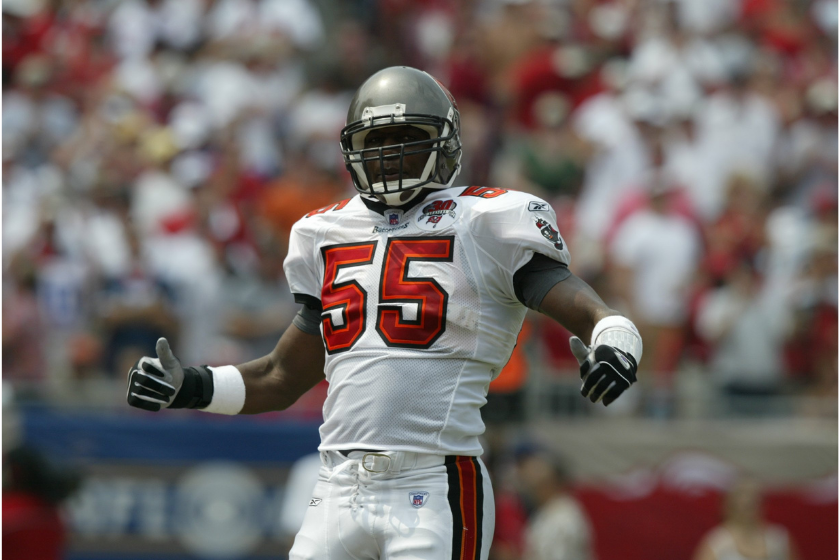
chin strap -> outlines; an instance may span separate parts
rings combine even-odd
[[[412,190],[397,193],[379,194],[376,195],[365,192],[360,194],[360,196],[369,208],[382,214],[386,208],[398,208],[406,212],[427,197],[430,194],[437,190],[449,187],[435,183],[430,183]],[[412,194],[407,200],[401,201],[399,196],[406,193]]]
[[[414,189],[393,193],[374,195],[379,201],[391,206],[401,206],[410,202],[418,196],[424,188],[420,187]]]

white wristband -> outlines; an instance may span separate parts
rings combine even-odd
[[[238,414],[243,408],[245,401],[245,385],[241,372],[233,365],[216,367],[209,367],[213,375],[214,392],[209,405],[201,410],[213,413],[232,415]]]
[[[593,349],[599,345],[604,344],[617,348],[632,355],[636,361],[637,365],[639,364],[642,356],[643,348],[642,340],[637,328],[630,320],[622,316],[617,315],[607,317],[599,321],[594,328],[592,334],[592,340],[591,344]]]

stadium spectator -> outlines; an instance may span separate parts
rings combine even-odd
[[[727,185],[725,201],[722,211],[717,219],[708,223],[705,228],[706,251],[704,259],[703,268],[713,286],[722,281],[729,271],[743,261],[752,261],[765,246],[766,196],[755,177],[745,174],[736,173],[730,177]]]
[[[63,558],[68,532],[59,509],[60,504],[77,490],[81,482],[80,474],[72,470],[55,468],[40,452],[28,447],[22,446],[9,450],[3,456],[3,495],[2,499],[3,527],[3,543],[2,548],[4,557],[15,560],[35,559],[56,560]]]
[[[697,320],[697,331],[715,346],[710,365],[716,382],[729,400],[729,410],[734,413],[759,414],[767,408],[756,397],[779,396],[784,388],[783,347],[791,326],[789,303],[776,293],[763,287],[759,272],[747,262],[741,261],[728,271],[722,286],[708,293],[700,305]]]
[[[590,560],[594,558],[592,547],[592,530],[585,511],[570,492],[571,478],[567,465],[560,459],[551,456],[542,450],[526,454],[518,459],[518,475],[524,494],[534,510],[529,520],[525,535],[524,558],[536,560]]]
[[[256,254],[255,270],[244,269],[230,272],[226,275],[221,287],[222,310],[224,329],[221,334],[225,339],[233,344],[231,359],[241,360],[256,353],[269,352],[274,346],[285,328],[291,321],[295,312],[294,300],[285,289],[282,267],[282,256],[284,251],[275,245],[269,245]]]
[[[837,284],[837,239],[836,228],[829,228],[818,233],[814,242],[809,261],[793,288],[793,332],[789,338],[786,355],[788,359],[787,364],[796,381],[803,385],[806,394],[814,398],[804,406],[804,411],[812,415],[833,416],[833,404],[837,398],[837,347],[838,319]]]
[[[505,148],[496,157],[494,173],[497,179],[512,188],[529,192],[552,201],[558,197],[575,198],[582,187],[586,162],[591,150],[590,145],[579,137],[571,127],[568,119],[571,108],[569,99],[558,92],[549,92],[541,95],[532,105],[534,130],[526,135],[512,135]]]
[[[645,341],[647,356],[652,358],[646,368],[659,387],[667,387],[680,358],[688,315],[688,296],[702,249],[700,237],[693,222],[675,210],[673,201],[678,188],[673,179],[663,170],[650,175],[646,186],[648,190],[647,204],[624,220],[613,234],[610,255],[613,265],[613,280],[616,291],[629,313],[638,323]]]
[[[726,496],[723,511],[723,522],[707,534],[696,550],[693,560],[738,560],[756,558],[764,558],[776,560],[795,560],[799,558],[795,545],[784,528],[766,523],[761,510],[761,488],[755,480],[743,479],[734,484]]]
[[[136,358],[131,358],[137,351],[154,346],[155,341],[161,336],[179,336],[178,321],[173,312],[176,303],[172,287],[163,279],[155,276],[150,264],[141,240],[130,226],[126,230],[129,248],[128,263],[119,273],[105,275],[101,289],[98,313],[105,345],[104,367],[107,372],[113,374],[131,366]]]
[[[46,375],[41,337],[44,327],[38,307],[36,288],[37,275],[33,263],[20,259],[15,259],[7,271],[8,279],[4,279],[3,286],[3,375],[4,380],[36,384],[44,381]]]

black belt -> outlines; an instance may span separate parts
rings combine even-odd
[[[383,452],[379,450],[363,449],[350,449],[348,450],[339,450],[339,454],[340,453],[346,457],[349,457],[349,454],[353,452],[379,453]]]

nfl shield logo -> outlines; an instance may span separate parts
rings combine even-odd
[[[400,214],[398,213],[389,213],[388,216],[389,225],[399,225],[400,219]]]
[[[430,493],[421,491],[413,491],[409,492],[409,496],[411,505],[415,508],[420,508],[424,506]]]

